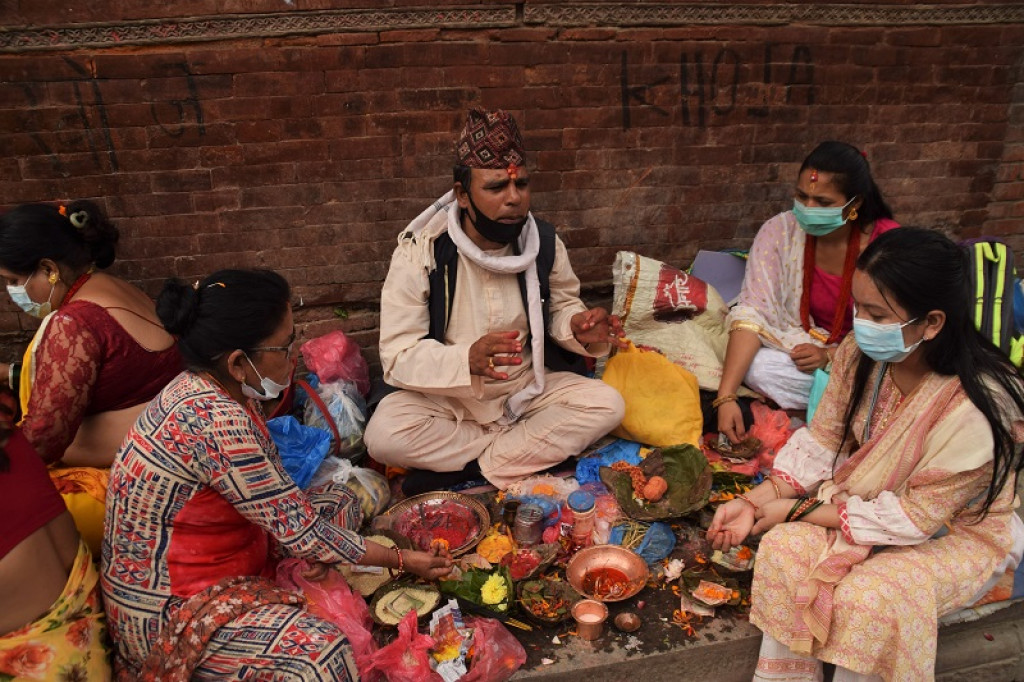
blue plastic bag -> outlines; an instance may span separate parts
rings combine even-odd
[[[582,486],[586,484],[596,482],[600,483],[599,470],[602,465],[606,467],[617,461],[625,461],[636,466],[642,461],[639,455],[641,444],[623,439],[619,439],[598,450],[590,456],[579,460],[577,466],[575,474],[578,483]]]
[[[283,416],[268,420],[267,424],[268,430],[277,447],[283,465],[286,471],[300,489],[308,488],[314,475],[327,455],[331,444],[331,434],[321,429],[303,425],[294,416]]]
[[[653,565],[669,556],[674,548],[677,540],[674,532],[668,524],[661,522],[653,522],[645,533],[641,542],[633,551],[644,559],[646,563]],[[608,543],[621,545],[627,527],[619,524],[612,529]]]

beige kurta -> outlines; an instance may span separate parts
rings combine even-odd
[[[442,210],[416,237],[404,240],[395,251],[381,296],[380,355],[386,382],[404,390],[385,397],[368,425],[364,438],[371,456],[389,465],[444,471],[458,470],[478,458],[484,476],[500,487],[566,459],[618,425],[622,416],[622,397],[603,383],[567,373],[547,373],[545,392],[533,400],[520,421],[505,427],[497,425],[506,399],[532,382],[535,369],[529,343],[527,318],[516,274],[491,273],[459,255],[457,284],[444,344],[428,338],[429,265],[423,254],[432,254],[432,241],[446,229],[447,213]],[[569,324],[572,316],[587,309],[579,298],[579,282],[571,268],[564,244],[556,238],[555,258],[550,277],[550,335],[561,347],[592,358],[608,352],[607,343],[584,347],[575,340]],[[503,381],[470,374],[469,347],[487,333],[516,330],[523,345],[522,365],[503,367],[510,377]],[[512,254],[511,245],[490,255]]]
[[[793,436],[777,457],[773,474],[827,502],[840,491],[850,497],[838,506],[843,528],[836,532],[807,522],[778,523],[760,542],[751,595],[751,623],[792,650],[865,674],[879,675],[885,680],[926,680],[933,679],[938,616],[969,604],[997,569],[1004,570],[1007,554],[1013,549],[1015,524],[1013,478],[1004,486],[985,519],[973,517],[990,481],[994,442],[989,422],[967,397],[957,378],[930,374],[913,393],[903,399],[889,376],[884,374],[875,411],[859,404],[853,420],[854,442],[846,442],[836,462],[854,367],[860,354],[851,336],[840,345],[831,380],[811,425]],[[773,656],[761,655],[758,673],[788,672],[794,680],[815,679],[816,672],[809,667],[797,672],[792,659],[776,651]],[[860,443],[868,418],[872,425],[866,442]],[[935,535],[944,525],[948,531],[942,538]]]

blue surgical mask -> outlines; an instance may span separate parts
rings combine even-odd
[[[915,322],[918,318],[902,323],[879,323],[857,317],[855,308],[853,323],[853,327],[856,343],[864,354],[878,362],[900,362],[910,355],[922,342],[923,338],[909,347],[905,346],[902,332],[903,328]]]
[[[269,377],[263,377],[246,354],[246,358],[252,368],[261,379],[261,386],[263,393],[258,392],[256,389],[243,382],[241,385],[241,392],[247,397],[262,401],[267,401],[276,399],[280,396],[282,392],[288,388],[291,382],[289,377],[288,383],[282,384],[276,382]]]
[[[46,317],[52,310],[52,306],[50,301],[55,287],[55,282],[51,287],[50,294],[46,302],[42,303],[38,303],[31,299],[26,290],[27,282],[36,273],[32,273],[23,285],[7,285],[7,290],[12,301],[28,314],[40,318]]]
[[[843,214],[846,208],[855,199],[851,199],[843,207],[808,207],[794,198],[793,213],[800,227],[808,234],[818,237],[827,235],[842,227],[847,222]]]

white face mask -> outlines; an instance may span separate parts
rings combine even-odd
[[[282,384],[276,382],[269,377],[262,376],[250,359],[246,354],[246,358],[252,368],[261,379],[261,386],[263,393],[258,392],[256,389],[243,382],[241,385],[241,390],[244,396],[262,401],[267,401],[277,399],[281,394],[285,390],[290,386],[291,378],[289,375],[288,383]]]
[[[7,285],[7,290],[13,302],[21,308],[26,313],[39,318],[45,318],[52,310],[52,306],[50,301],[55,287],[55,283],[51,285],[50,293],[46,302],[40,304],[31,299],[26,290],[27,283],[35,273],[35,272],[27,278],[25,284],[19,285]]]

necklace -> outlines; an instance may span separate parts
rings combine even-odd
[[[841,338],[841,332],[851,294],[852,278],[858,256],[860,252],[860,228],[851,224],[841,278],[841,285],[831,326],[827,337],[813,329],[810,320],[810,293],[815,267],[817,238],[808,234],[805,240],[803,271],[803,289],[800,302],[801,326],[815,339],[827,345],[836,344]]]
[[[62,307],[70,301],[74,297],[85,283],[91,278],[92,273],[91,269],[78,277],[65,294],[58,308]]]

